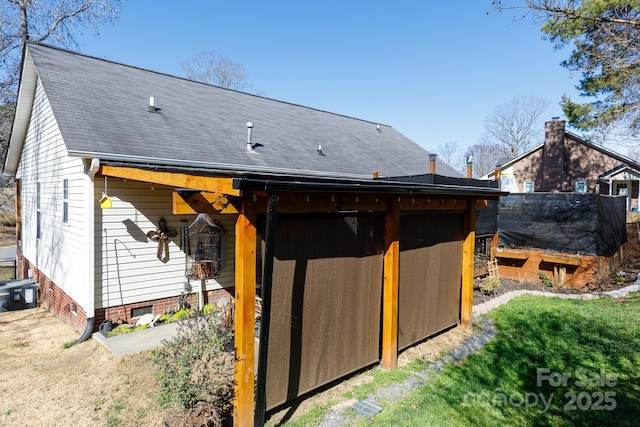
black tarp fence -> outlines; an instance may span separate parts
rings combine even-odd
[[[596,194],[526,193],[500,197],[498,214],[499,245],[509,247],[528,247],[592,255],[610,255],[616,252],[620,246],[626,242],[626,198],[618,196],[607,196]]]
[[[487,208],[482,209],[478,209],[476,213],[477,217],[477,221],[475,227],[476,238],[491,236],[498,232],[498,208],[499,204],[498,200],[487,200]]]

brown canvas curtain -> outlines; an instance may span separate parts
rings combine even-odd
[[[400,219],[399,299],[398,304],[399,317],[398,345],[399,349],[404,349],[447,328],[458,324],[460,312],[460,300],[462,265],[462,244],[464,239],[463,212],[440,212],[435,213],[403,214]]]
[[[277,224],[268,358],[267,363],[267,409],[271,409],[296,397],[378,361],[380,357],[380,325],[382,288],[384,215],[360,214],[328,215],[280,215]]]

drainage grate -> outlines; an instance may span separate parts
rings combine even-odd
[[[367,401],[358,401],[352,408],[361,416],[366,418],[370,418],[374,415],[381,412],[383,408]]]

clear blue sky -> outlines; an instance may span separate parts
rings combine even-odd
[[[462,150],[477,142],[483,132],[485,119],[495,108],[515,96],[532,95],[551,101],[548,117],[563,115],[558,103],[564,92],[576,98],[575,86],[578,78],[559,65],[569,52],[556,52],[549,41],[543,40],[539,27],[529,19],[513,24],[511,12],[494,13],[490,0],[432,1],[410,0],[307,0],[235,1],[206,0],[198,1],[128,0],[116,24],[104,26],[97,38],[88,31],[78,39],[83,53],[182,77],[181,61],[205,50],[212,50],[244,66],[255,90],[267,97],[390,125],[431,152],[448,141],[456,141]]]

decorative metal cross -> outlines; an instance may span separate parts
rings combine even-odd
[[[169,237],[176,237],[179,233],[174,229],[168,229],[167,222],[163,217],[159,219],[158,226],[155,231],[150,231],[146,234],[149,239],[158,243],[157,257],[161,262],[165,263],[169,261],[169,250],[168,241]]]

